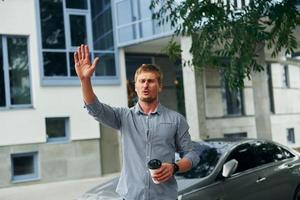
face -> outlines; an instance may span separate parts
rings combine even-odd
[[[151,103],[157,100],[158,98],[158,94],[161,90],[161,86],[158,81],[156,73],[150,72],[141,72],[137,77],[137,79],[135,85],[135,90],[139,99],[139,101],[148,102],[146,103]]]

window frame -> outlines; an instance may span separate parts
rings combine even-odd
[[[11,154],[11,182],[14,183],[24,182],[38,180],[40,179],[40,170],[39,155],[37,151],[33,152],[19,153],[15,153]],[[14,175],[14,169],[13,158],[22,157],[24,156],[33,156],[33,167],[34,173],[30,174],[22,175]]]
[[[228,91],[227,81],[226,81],[224,76],[222,72],[221,73],[221,95],[223,108],[223,112],[225,117],[239,117],[247,115],[245,113],[244,90],[241,88],[238,89],[238,91],[236,91],[236,94],[240,94],[238,96],[234,96],[232,92],[229,89]],[[228,106],[228,102],[227,95],[229,93],[231,97],[239,98],[240,100],[240,113],[229,113],[228,110],[229,110],[227,104]]]
[[[77,50],[77,47],[71,47],[71,40],[70,36],[71,34],[70,29],[69,16],[73,14],[78,15],[82,15],[86,16],[87,36],[88,45],[90,49],[91,57],[91,63],[94,58],[95,53],[111,53],[114,55],[115,67],[115,76],[95,76],[95,73],[92,77],[93,85],[120,85],[121,82],[120,77],[119,56],[119,51],[116,45],[115,38],[115,34],[113,17],[112,2],[110,6],[112,22],[112,28],[114,44],[113,45],[114,50],[94,50],[93,43],[93,30],[91,18],[92,17],[92,13],[90,0],[86,0],[87,2],[87,9],[80,9],[66,8],[66,0],[61,0],[63,5],[63,12],[65,35],[65,49],[55,49],[43,48],[42,41],[42,28],[41,23],[40,4],[40,0],[37,0],[35,4],[37,13],[38,36],[38,40],[40,52],[39,51],[40,58],[39,62],[40,68],[40,81],[42,86],[73,86],[71,85],[79,86],[80,82],[77,76],[72,76],[71,73],[70,59],[70,55]],[[66,54],[67,72],[67,76],[44,76],[44,68],[43,53],[45,52],[60,52]]]
[[[2,107],[0,107],[0,111],[3,110],[16,109],[33,108],[33,102],[32,87],[31,70],[30,53],[29,40],[28,36],[24,35],[1,35],[0,33],[0,40],[2,40],[2,45],[0,48],[2,48],[3,64],[4,81],[5,87],[4,85],[5,91],[5,99],[6,105]],[[8,48],[8,44],[7,42],[8,38],[22,38],[26,39],[27,52],[28,62],[28,78],[30,89],[29,88],[30,98],[30,104],[18,104],[16,105],[12,104],[11,99],[10,74],[9,76],[9,59]]]
[[[287,135],[286,139],[287,137],[287,143],[291,145],[296,144],[295,129],[293,128],[288,128],[286,129],[287,133],[286,131]],[[292,138],[291,139],[291,140],[288,139]],[[292,134],[291,136],[289,135]],[[293,132],[290,132],[291,131]]]
[[[289,65],[283,65],[283,69],[282,80],[283,88],[290,88],[290,77],[289,70],[290,72],[289,68]]]
[[[66,143],[70,142],[70,118],[68,117],[46,117],[45,120],[45,128],[46,132],[45,134],[46,138],[46,142],[49,143]],[[47,131],[47,122],[46,120],[49,119],[63,119],[64,121],[65,135],[64,137],[60,137],[52,138],[48,136]]]
[[[118,47],[122,47],[134,44],[159,38],[169,36],[173,34],[173,32],[170,25],[170,22],[164,22],[166,23],[158,27],[158,22],[157,20],[153,20],[151,16],[147,17],[142,17],[141,14],[142,6],[140,0],[137,1],[133,0],[114,0],[116,1],[112,1],[113,11],[113,12],[117,13],[118,9],[118,5],[123,2],[128,1],[130,5],[130,9],[128,9],[132,17],[131,21],[123,24],[119,24],[118,17],[117,15],[113,15],[114,20],[116,23],[116,30],[115,43]],[[131,38],[123,41],[120,40],[120,31],[121,33],[123,28],[129,28],[133,31],[132,32]],[[152,34],[144,36],[142,35],[143,29],[141,24],[145,22],[150,22],[152,26]]]

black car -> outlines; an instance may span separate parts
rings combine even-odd
[[[274,142],[256,139],[228,139],[223,138],[204,141],[194,142],[194,147],[200,156],[200,161],[198,165],[188,172],[175,174],[178,183],[179,193],[178,200],[197,200],[201,199],[210,200],[300,200],[300,166],[299,153],[289,148]],[[115,191],[118,181],[118,177],[102,185],[98,186],[83,194],[80,200],[116,200],[121,198]]]

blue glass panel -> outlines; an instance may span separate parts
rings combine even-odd
[[[110,6],[106,6],[102,11],[98,8],[96,7],[97,5],[93,6],[92,7],[92,19],[94,47],[95,50],[112,50],[114,45],[113,42],[113,34],[112,23],[111,8]]]
[[[2,44],[2,37],[0,37],[0,107],[2,107],[6,106],[5,89],[4,71],[3,55]]]
[[[86,22],[86,18],[85,16],[77,15],[70,15],[70,20],[71,38],[71,45],[74,46],[79,46],[82,44],[87,44],[87,39]]]
[[[45,50],[45,48],[64,49],[65,47],[65,37],[64,24],[63,7],[62,0],[40,0],[40,13],[41,21],[42,41],[42,45]]]
[[[123,27],[118,29],[119,43],[121,43],[126,42],[131,40],[136,39],[135,29],[135,25],[128,25],[130,26]]]
[[[10,89],[11,103],[12,105],[21,104],[31,104],[30,84],[29,73],[29,68],[27,46],[27,38],[21,37],[8,37],[7,40],[8,53],[9,69]]]
[[[66,0],[66,6],[67,8],[78,9],[87,9],[87,0]]]
[[[131,3],[129,0],[125,0],[125,1],[120,2],[116,4],[117,16],[117,23],[118,25],[122,25],[130,23],[134,21],[134,18],[132,14],[133,13]]]
[[[100,58],[100,63],[97,65],[95,74],[97,75],[95,76],[115,76],[116,74],[115,61],[114,54],[112,53],[96,53],[95,56]]]
[[[149,21],[144,21],[139,24],[140,28],[140,34],[142,38],[144,38],[149,37],[153,35],[153,25],[152,20],[147,20]]]
[[[66,53],[50,52],[43,52],[44,68],[44,76],[67,76],[67,66],[66,57]]]

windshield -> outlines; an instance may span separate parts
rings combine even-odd
[[[200,160],[197,166],[196,166],[189,171],[184,173],[177,173],[176,176],[178,176],[186,178],[202,178],[207,176],[213,171],[216,166],[217,163],[223,152],[218,150],[215,146],[208,143],[203,142],[199,143],[200,142],[195,142],[193,143],[194,147],[195,152],[196,151],[199,156]],[[183,156],[182,154],[181,157]]]

